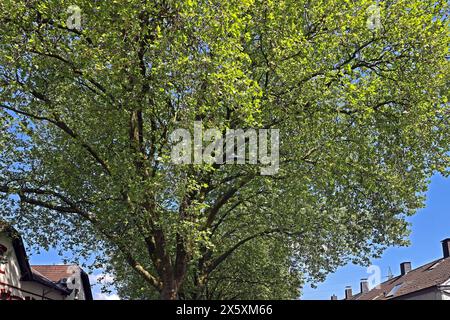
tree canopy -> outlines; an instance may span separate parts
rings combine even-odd
[[[449,8],[446,0],[379,1],[380,21],[378,28],[368,27],[370,7],[377,3],[369,0],[250,0],[210,1],[176,0],[76,1],[81,11],[80,25],[72,26],[73,1],[56,0],[29,1],[1,0],[0,13],[0,216],[16,224],[31,245],[46,248],[54,246],[114,273],[121,296],[133,298],[296,298],[304,281],[316,282],[349,261],[366,264],[389,246],[407,244],[408,227],[405,219],[423,205],[429,177],[436,171],[446,175],[449,162]],[[170,133],[181,127],[192,131],[194,121],[201,121],[204,128],[272,128],[280,131],[280,172],[271,176],[260,175],[260,165],[174,164],[170,159]]]

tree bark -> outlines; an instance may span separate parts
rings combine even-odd
[[[178,292],[176,284],[174,280],[172,279],[173,280],[163,284],[163,288],[160,294],[160,299],[163,300],[177,300],[178,298]]]

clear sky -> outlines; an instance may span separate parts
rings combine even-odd
[[[374,260],[373,264],[379,266],[382,272],[382,281],[386,280],[389,268],[395,276],[399,274],[399,266],[401,262],[408,261],[412,262],[413,269],[414,268],[441,257],[442,253],[441,245],[440,241],[450,236],[450,179],[436,175],[432,179],[427,195],[426,207],[410,218],[412,232],[411,235],[411,247],[390,248],[386,251],[381,259]],[[344,295],[344,287],[351,284],[354,293],[359,292],[359,285],[360,279],[368,277],[366,267],[362,267],[353,265],[348,265],[340,268],[335,274],[330,274],[325,282],[318,285],[317,289],[313,289],[308,286],[304,288],[304,293],[301,299],[330,299],[332,294],[336,294],[340,300]],[[61,258],[53,250],[36,255],[32,255],[30,259],[31,264],[56,264],[61,262]],[[93,289],[94,298],[99,299],[116,299],[116,295],[106,295],[99,292],[99,285],[95,285]],[[99,272],[91,276],[91,284],[95,284],[95,279],[101,272]]]
[[[372,263],[380,267],[382,274],[382,281],[386,281],[389,267],[395,277],[400,273],[400,263],[407,261],[412,262],[412,267],[415,268],[442,257],[442,249],[440,241],[446,238],[450,238],[450,178],[445,178],[437,175],[432,178],[427,195],[426,207],[409,219],[412,231],[410,237],[411,245],[408,247],[394,247],[386,250],[381,259],[374,260]],[[318,285],[317,289],[313,289],[309,286],[305,287],[302,299],[330,299],[332,294],[336,294],[340,300],[344,297],[344,290],[347,285],[351,285],[354,293],[358,293],[360,279],[369,277],[366,267],[355,266],[351,264],[338,269],[335,274],[330,274],[325,282]]]

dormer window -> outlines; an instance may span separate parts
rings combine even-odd
[[[386,296],[387,297],[393,297],[401,287],[403,283],[402,283],[395,285],[391,290]]]

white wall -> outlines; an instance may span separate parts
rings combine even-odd
[[[442,284],[443,288],[441,288],[441,300],[450,300],[450,279],[448,280]]]
[[[74,288],[78,288],[78,292],[77,295],[74,289],[71,294],[65,299],[70,300],[74,300],[76,299],[81,300],[85,300],[85,296],[83,284],[81,280],[81,268],[75,265],[74,264],[73,269],[76,272],[71,276],[74,278],[75,282]]]

